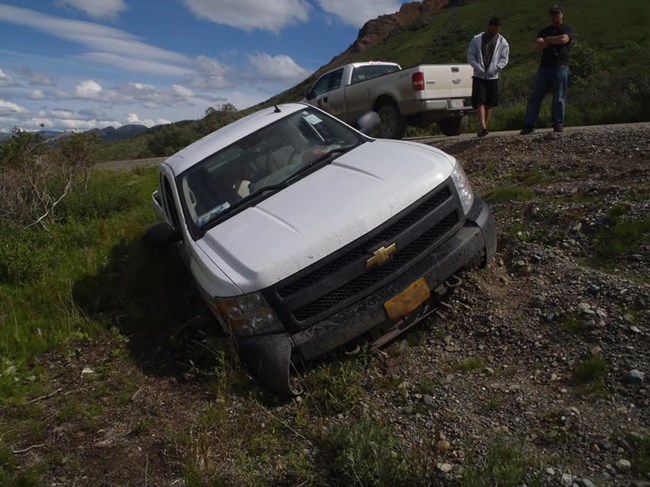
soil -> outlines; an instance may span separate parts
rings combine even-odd
[[[224,338],[207,339],[203,314],[183,327],[183,346],[169,344],[185,367],[156,374],[130,353],[127,342],[114,335],[79,344],[72,354],[48,354],[41,359],[50,392],[11,412],[21,440],[12,445],[18,472],[38,465],[43,485],[193,485],[191,479],[216,478],[215,484],[310,485],[324,482],[316,473],[330,457],[320,454],[319,433],[367,416],[388,427],[407,445],[431,445],[431,466],[422,477],[422,485],[463,485],[463,472],[489,457],[490,449],[500,444],[517,445],[528,459],[525,477],[531,485],[650,485],[647,474],[650,440],[650,229],[650,124],[565,129],[562,134],[542,130],[526,136],[509,133],[425,140],[460,159],[477,193],[489,199],[498,228],[498,254],[487,268],[462,274],[464,282],[432,318],[415,331],[390,343],[381,353],[349,359],[342,366],[328,361],[305,371],[306,392],[299,398],[283,401],[271,398],[237,371]],[[197,350],[216,343],[218,361],[196,363]],[[624,227],[631,246],[618,249],[607,236]],[[344,372],[363,362],[355,387],[345,384]],[[339,407],[313,406],[323,398]],[[297,458],[307,464],[303,471],[291,463]],[[267,444],[256,445],[256,434]],[[20,423],[21,415],[35,419]]]

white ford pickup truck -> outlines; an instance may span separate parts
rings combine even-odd
[[[469,114],[475,111],[471,105],[472,79],[473,70],[469,64],[421,65],[402,70],[398,64],[386,62],[359,62],[345,65],[323,74],[305,94],[305,101],[326,111],[355,127],[359,117],[371,110],[380,114],[379,136],[385,138],[402,139],[407,125],[426,127],[436,121],[443,135],[458,135],[466,128]]]
[[[176,244],[207,305],[225,331],[236,339],[240,358],[250,374],[266,388],[280,394],[296,393],[289,371],[335,349],[369,342],[380,345],[432,313],[437,295],[458,282],[457,271],[488,263],[496,251],[495,227],[488,205],[475,195],[460,164],[454,158],[430,146],[411,142],[371,138],[319,109],[299,102],[266,108],[219,129],[168,158],[159,168],[159,188],[153,195],[154,206],[162,221],[144,235],[145,244],[155,247]],[[376,113],[370,113],[359,122],[365,132],[379,123]]]

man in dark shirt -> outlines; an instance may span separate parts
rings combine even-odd
[[[532,133],[539,114],[541,104],[546,94],[550,91],[552,95],[551,115],[554,132],[562,132],[564,124],[565,104],[568,86],[569,62],[572,40],[575,35],[571,27],[563,23],[564,12],[560,6],[554,5],[549,10],[552,24],[544,28],[538,33],[534,45],[542,51],[540,66],[537,72],[532,93],[528,100],[525,119],[521,134],[524,135]]]

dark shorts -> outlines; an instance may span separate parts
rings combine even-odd
[[[487,80],[479,78],[473,77],[472,90],[472,105],[475,109],[478,105],[483,104],[488,105],[493,107],[498,105],[498,79],[493,79]]]

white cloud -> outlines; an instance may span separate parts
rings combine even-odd
[[[76,86],[75,91],[76,95],[83,98],[96,98],[103,89],[98,83],[92,80],[84,80]]]
[[[57,84],[56,78],[44,73],[37,73],[31,68],[27,66],[20,66],[17,70],[21,77],[25,79],[29,85],[34,86],[46,86],[50,87],[58,85]]]
[[[89,16],[97,18],[107,18],[116,17],[121,12],[127,9],[127,7],[124,0],[59,0],[64,4],[78,9],[83,11]]]
[[[149,128],[158,125],[166,125],[172,122],[163,118],[159,118],[155,120],[147,118],[142,121],[136,113],[128,113],[125,118],[126,118],[128,124],[134,124],[143,125]]]
[[[40,90],[34,90],[29,94],[28,98],[32,100],[41,100],[45,98],[45,94]]]
[[[91,22],[72,20],[44,14],[31,10],[0,4],[0,20],[34,29],[81,45],[91,53],[86,55],[87,59],[114,66],[119,62],[121,68],[142,71],[150,69],[153,74],[187,72],[182,67],[191,64],[191,59],[181,54],[144,43],[136,36],[125,31]]]
[[[18,85],[20,84],[15,81],[1,69],[0,70],[0,87],[7,87],[20,86]]]
[[[184,86],[176,84],[175,83],[172,87],[174,93],[182,97],[192,97],[194,96],[194,92],[190,89]]]
[[[278,32],[285,27],[305,22],[309,19],[310,6],[306,0],[274,0],[270,1],[250,0],[184,0],[185,4],[194,15],[201,19],[205,19],[218,24],[222,24],[248,31],[256,29]]]
[[[14,103],[6,101],[0,99],[0,113],[6,114],[9,113],[22,113],[27,110],[23,107]]]
[[[88,52],[80,55],[79,58],[107,65],[122,69],[127,69],[131,71],[138,72],[161,75],[178,76],[186,75],[192,71],[186,67],[174,64],[139,58],[135,58],[112,53],[102,52]]]
[[[339,18],[344,22],[355,27],[362,27],[368,20],[373,19],[381,15],[396,13],[400,8],[402,4],[400,0],[355,0],[353,8],[348,0],[318,0],[319,4],[324,11]]]
[[[311,72],[301,67],[290,57],[286,55],[282,55],[272,56],[268,54],[261,53],[257,54],[249,55],[249,61],[259,75],[264,79],[290,81],[294,82],[303,80],[311,74]]]
[[[216,88],[216,89],[228,87],[233,84],[230,78],[232,71],[230,67],[213,58],[205,56],[198,56],[195,61],[195,66],[198,73],[196,76],[187,76],[186,83],[195,88]]]

